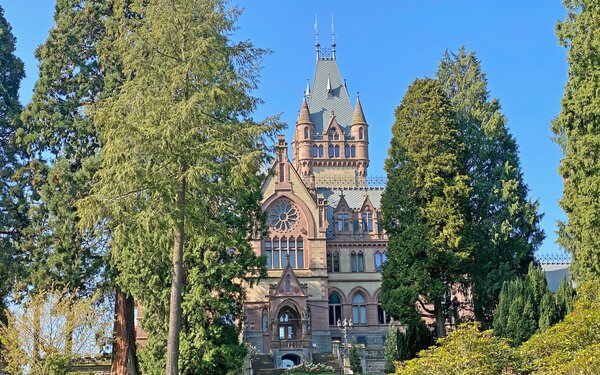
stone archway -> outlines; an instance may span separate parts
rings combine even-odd
[[[299,356],[295,354],[286,354],[281,357],[281,368],[287,368],[295,366],[300,364],[301,360]]]
[[[277,326],[276,333],[276,339],[280,341],[294,341],[302,339],[302,318],[300,312],[293,306],[289,304],[286,304],[280,308],[278,313],[276,322]]]

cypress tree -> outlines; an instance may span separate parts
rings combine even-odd
[[[118,284],[131,293],[144,309],[143,327],[149,335],[149,341],[140,354],[142,370],[150,374],[226,374],[240,367],[246,351],[239,339],[244,283],[252,283],[264,264],[254,254],[247,240],[261,217],[261,168],[267,155],[264,143],[280,127],[271,120],[256,122],[249,116],[259,101],[248,94],[256,87],[261,51],[248,42],[233,42],[230,37],[238,11],[226,9],[224,1],[134,0],[130,8],[138,17],[120,16],[114,29],[113,53],[121,56],[126,79],[116,94],[102,100],[91,109],[95,125],[102,129],[101,165],[91,195],[80,203],[86,224],[95,225],[107,216],[111,219],[113,256],[119,265]]]
[[[446,52],[438,67],[437,78],[453,105],[466,149],[466,165],[470,183],[469,212],[467,218],[473,245],[473,261],[469,271],[475,316],[485,327],[490,325],[503,282],[525,274],[529,263],[533,260],[533,253],[545,236],[539,226],[541,216],[538,212],[538,202],[532,202],[527,198],[528,188],[524,183],[515,140],[508,130],[506,117],[501,113],[499,101],[490,97],[485,73],[481,68],[481,64],[473,52],[468,52],[462,46],[457,53]]]
[[[417,303],[421,309],[435,316],[437,337],[445,336],[445,313],[442,299],[450,284],[463,281],[471,254],[469,242],[466,238],[467,229],[465,219],[469,189],[465,169],[465,149],[450,101],[437,81],[427,78],[414,80],[396,111],[396,120],[392,129],[393,135],[385,167],[388,177],[388,183],[382,201],[384,226],[389,236],[388,261],[382,276],[382,300],[385,310],[405,325],[421,318],[415,308]]]
[[[597,87],[600,76],[600,5],[597,1],[577,0],[564,0],[564,4],[567,9],[566,19],[556,25],[556,32],[561,45],[567,48],[567,61],[569,66],[568,79],[563,96],[561,113],[551,126],[564,154],[559,170],[564,182],[564,194],[559,203],[567,215],[568,220],[559,227],[559,243],[573,255],[572,271],[578,283],[587,279],[600,279],[600,156],[600,92]]]
[[[17,142],[17,135],[20,125],[19,116],[22,108],[18,99],[18,92],[21,80],[25,77],[23,62],[15,54],[16,39],[12,33],[12,28],[4,16],[4,10],[0,5],[0,171],[0,323],[5,323],[5,316],[6,300],[13,287],[18,274],[18,268],[21,258],[18,245],[28,224],[27,215],[27,203],[23,188],[15,173],[20,169],[23,158],[23,153]]]
[[[567,278],[563,278],[560,285],[555,294],[555,301],[558,314],[559,317],[563,317],[569,313],[573,310],[576,294],[575,290]]]

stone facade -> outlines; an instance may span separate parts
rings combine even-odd
[[[267,213],[269,232],[267,236],[254,238],[252,244],[256,254],[267,257],[268,277],[248,290],[245,305],[245,322],[244,339],[260,352],[272,355],[275,367],[283,367],[293,363],[312,361],[313,353],[332,353],[332,341],[342,339],[337,320],[352,319],[353,327],[348,336],[349,341],[364,344],[371,360],[381,363],[384,339],[387,331],[387,318],[379,303],[381,280],[380,268],[386,257],[387,238],[381,226],[380,198],[383,191],[382,187],[369,187],[367,180],[369,131],[359,98],[353,109],[347,91],[338,69],[334,54],[325,57],[317,45],[317,62],[312,88],[308,87],[302,102],[291,147],[292,161],[288,157],[288,145],[283,137],[278,138],[276,158],[262,187],[263,195],[262,209]],[[380,363],[367,364],[368,368],[380,368]]]

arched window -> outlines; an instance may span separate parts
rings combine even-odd
[[[285,284],[285,292],[287,293],[291,293],[291,279],[289,275],[286,277]]]
[[[359,130],[359,140],[362,140],[364,137],[364,132],[363,127],[360,127]]]
[[[319,145],[319,157],[323,157],[324,155],[323,146],[321,145]]]
[[[333,136],[334,132],[332,131],[331,130],[328,134],[328,140],[331,140],[329,141],[333,140],[334,134]]]
[[[304,127],[304,139],[308,139],[309,137],[309,132],[308,127]]]
[[[281,268],[286,268],[290,259],[287,246],[287,240],[284,236],[283,238],[282,236],[280,244],[281,252]]]
[[[342,320],[341,307],[341,298],[337,293],[333,292],[329,295],[328,303],[329,301],[329,325],[336,325],[338,320]]]
[[[357,253],[353,251],[351,254],[351,272],[364,272],[364,254],[361,252]]]
[[[339,272],[340,270],[339,254],[337,251],[332,253],[331,252],[327,252],[327,268],[328,272]]]
[[[334,147],[331,143],[328,148],[328,156],[329,158],[333,158],[334,156]]]
[[[381,303],[381,298],[379,295],[378,300],[378,306],[377,304],[378,310],[378,320],[379,324],[387,324],[389,323],[389,319],[386,313],[383,309]]]
[[[336,131],[334,131],[334,135],[333,139],[335,140],[339,140],[340,138],[339,133]]]
[[[361,218],[362,216],[362,230],[365,232],[373,232],[373,212],[370,210],[367,211],[362,213]]]
[[[274,237],[272,243],[273,249],[272,264],[272,268],[277,269],[279,269],[281,265],[280,258],[279,244],[279,240],[278,237]]]
[[[352,145],[351,148],[351,157],[356,157],[356,149],[354,145]]]
[[[267,269],[271,269],[273,267],[272,262],[272,249],[271,244],[272,244],[270,240],[266,240],[264,243],[264,248],[263,246],[264,251],[264,255],[266,258],[266,267]]]
[[[352,301],[352,320],[354,324],[366,324],[366,301],[364,295],[359,292],[353,296]]]
[[[312,150],[312,156],[314,157],[318,157],[318,147],[315,145],[313,145]]]
[[[262,312],[262,331],[263,333],[267,333],[269,329],[268,315],[266,309],[263,309]]]
[[[336,159],[338,157],[340,157],[340,149],[339,145],[336,145],[335,148],[335,155]]]
[[[288,309],[290,308],[286,308],[279,314],[278,321],[279,340],[293,340],[296,333],[295,321],[297,321],[296,316]]]
[[[311,332],[312,325],[311,318],[311,310],[308,306],[307,311],[307,322],[306,324],[307,332]]]
[[[345,145],[344,148],[344,156],[345,158],[349,158],[351,154],[350,153],[350,147],[349,145]]]
[[[376,217],[377,215],[377,230],[378,232],[382,232],[383,230],[383,225],[381,212],[377,212]]]
[[[377,272],[381,272],[382,268],[382,267],[387,259],[386,253],[377,251],[375,254],[375,268]]]
[[[296,241],[296,268],[304,268],[303,247],[303,239],[299,236]]]

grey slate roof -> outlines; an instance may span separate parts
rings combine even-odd
[[[318,188],[317,192],[322,194],[327,201],[329,206],[332,210],[336,208],[339,202],[342,191],[347,204],[353,209],[360,209],[365,201],[365,192],[369,197],[371,202],[378,210],[380,207],[381,199],[384,189],[382,188],[344,188],[340,189],[332,188]]]
[[[540,266],[545,271],[546,278],[550,291],[554,293],[558,288],[560,284],[565,277],[570,281],[569,269],[570,263],[541,263]]]
[[[308,104],[312,120],[317,134],[323,134],[329,124],[331,112],[334,111],[337,121],[341,126],[346,135],[350,134],[350,128],[353,112],[348,93],[345,86],[339,71],[336,61],[332,59],[318,59]],[[331,98],[328,98],[327,91],[327,86],[328,78],[330,82],[332,90]]]

